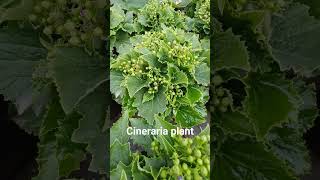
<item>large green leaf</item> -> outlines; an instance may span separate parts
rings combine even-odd
[[[288,69],[293,67],[299,70],[304,69],[302,70],[311,71],[320,67],[320,63],[319,58],[320,54],[319,50],[320,44],[320,37],[316,35],[320,33],[320,21],[312,17],[308,13],[308,7],[299,4],[295,4],[290,6],[281,16],[276,16],[272,18],[273,26],[273,30],[271,39],[270,43],[271,43],[273,53],[276,59],[280,64],[283,69]]]
[[[129,138],[129,137],[126,131],[128,126],[129,126],[129,120],[128,116],[129,116],[127,111],[125,111],[124,113],[123,111],[122,117],[119,119],[112,125],[110,133],[110,144],[113,144],[117,139],[120,143],[124,143],[128,142]]]
[[[319,18],[320,16],[320,1],[316,0],[295,0],[297,1],[307,5],[310,7],[310,13],[311,15],[316,17]]]
[[[139,115],[146,119],[148,122],[148,123],[152,125],[154,121],[154,117],[156,114],[163,113],[166,109],[167,101],[166,97],[164,93],[164,88],[160,88],[158,92],[157,92],[152,100],[141,104],[138,108],[139,112]]]
[[[138,154],[134,159],[132,163],[132,170],[131,168],[133,179],[140,180],[147,180],[152,179],[152,176],[150,174],[146,173],[144,169],[141,167],[139,159],[139,158]]]
[[[201,116],[201,114],[194,108],[190,106],[181,106],[177,111],[176,117],[176,121],[180,126],[185,127],[190,127],[201,124],[202,123],[205,121],[205,118]]]
[[[273,151],[278,158],[283,160],[287,162],[287,163],[290,167],[292,171],[295,175],[299,176],[303,175],[310,170],[310,157],[309,157],[307,148],[302,137],[297,129],[289,128],[284,128],[286,127],[282,128],[275,128],[270,131],[266,137],[267,141],[268,141],[272,151]]]
[[[41,45],[38,38],[37,34],[33,31],[29,29],[20,29],[16,27],[11,28],[1,28],[0,32],[0,94],[4,95],[6,99],[11,101],[15,104],[19,114],[22,114],[25,110],[31,106],[32,102],[32,77],[33,71],[38,62],[46,56],[46,51]]]
[[[132,97],[140,90],[144,87],[146,87],[148,84],[149,83],[145,80],[137,77],[131,76],[126,79],[126,80],[128,92],[130,97]]]
[[[108,139],[107,132],[104,131],[104,127],[108,102],[108,94],[105,92],[108,88],[108,83],[105,82],[98,87],[91,93],[81,101],[76,109],[77,109],[83,118],[79,122],[78,129],[75,130],[72,136],[72,141],[80,143],[88,144],[87,149],[92,155],[92,160],[89,169],[96,172],[106,173],[107,161],[107,147]]]
[[[110,22],[110,29],[113,29],[120,25],[125,19],[125,15],[123,11],[120,7],[121,6],[115,5],[110,8],[111,19]]]
[[[296,108],[292,99],[286,90],[282,87],[267,81],[262,80],[258,74],[250,74],[247,84],[248,85],[247,92],[247,97],[245,101],[245,107],[249,117],[257,133],[258,137],[263,137],[273,126],[278,125],[289,120],[289,114],[295,110]]]
[[[234,111],[236,112],[222,113],[217,113],[213,114],[213,123],[216,123],[228,133],[233,134],[244,134],[250,136],[255,136],[255,132],[253,126],[250,121],[250,120],[245,114],[238,111]]]
[[[116,97],[114,98],[122,97],[124,94],[125,89],[122,86],[122,82],[123,84],[124,77],[122,73],[118,71],[111,71],[110,74],[110,80],[111,78],[110,85],[110,92]]]
[[[24,20],[32,12],[34,4],[34,0],[20,0],[19,2],[13,1],[11,6],[7,7],[6,8],[6,4],[11,4],[9,3],[5,3],[3,5],[1,1],[0,3],[0,24],[5,21],[10,20],[10,21],[15,20]],[[3,7],[4,5],[5,7]]]
[[[138,135],[134,135],[130,137],[132,139],[134,144],[142,146],[146,151],[150,153],[152,140],[150,136]],[[139,129],[149,129],[153,127],[149,125],[146,120],[142,119],[132,118],[131,120],[130,118],[131,126],[131,127]]]
[[[272,153],[268,152],[262,143],[259,143],[249,139],[245,139],[240,141],[236,141],[230,138],[221,145],[221,148],[217,154],[216,153],[214,164],[212,170],[212,178],[220,180],[224,179],[229,180],[246,180],[250,179],[269,180],[281,179],[282,180],[293,180],[296,179],[289,175],[288,170],[284,168],[283,162],[276,158]]]
[[[116,179],[114,180],[120,179],[124,171],[126,174],[127,179],[131,180],[132,179],[131,166],[132,165],[127,166],[121,162],[120,161],[117,165],[117,168],[112,170],[110,173],[110,179]]]
[[[175,84],[188,84],[188,78],[186,74],[178,69],[176,66],[169,64],[168,67],[168,74],[171,79],[171,82]]]
[[[158,179],[160,173],[160,169],[166,165],[165,160],[161,157],[155,157],[147,158],[149,157],[144,157],[145,162],[145,166],[144,169],[145,169],[152,175],[154,179]]]
[[[123,164],[128,165],[130,164],[131,158],[131,153],[129,147],[129,143],[126,143],[122,144],[117,140],[111,145],[110,150],[110,164],[111,170],[116,168],[118,163],[122,162]]]
[[[70,113],[80,101],[90,93],[94,91],[98,86],[106,80],[108,76],[107,70],[106,72],[107,64],[104,59],[97,57],[93,56],[89,56],[85,51],[78,48],[55,48],[53,51],[53,56],[51,60],[51,66],[50,71],[58,89],[59,95],[61,99],[61,103],[63,108],[66,113]]]
[[[213,38],[214,43],[213,44],[213,51],[215,52],[213,58],[214,59],[213,64],[214,69],[216,70],[224,68],[238,68],[246,70],[250,70],[249,60],[249,56],[246,48],[244,42],[241,41],[239,37],[233,34],[231,30],[227,30],[226,32],[215,33],[214,37]]]
[[[80,169],[80,163],[85,157],[84,149],[85,145],[72,142],[71,143],[71,138],[73,131],[77,128],[78,124],[78,122],[81,117],[78,113],[73,113],[62,119],[58,121],[59,126],[56,133],[55,132],[56,140],[57,153],[56,155],[58,159],[59,163],[59,176],[62,177],[67,177],[72,171]]]
[[[38,145],[39,149],[39,153],[37,161],[39,168],[39,172],[37,176],[32,180],[46,180],[44,179],[53,180],[57,180],[59,177],[59,164],[58,159],[56,155],[57,153],[57,149],[55,133],[58,127],[58,120],[63,119],[65,115],[57,99],[54,99],[50,104],[47,112],[42,122],[42,123],[39,135],[40,140],[40,144]]]
[[[195,67],[195,79],[199,84],[207,86],[210,82],[210,69],[206,63],[201,63]]]

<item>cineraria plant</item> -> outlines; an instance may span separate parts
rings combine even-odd
[[[206,111],[204,106],[208,99],[209,70],[208,63],[209,56],[208,43],[206,40],[200,41],[196,34],[184,32],[183,30],[163,27],[162,32],[147,32],[146,34],[134,36],[130,39],[131,43],[125,45],[125,50],[120,47],[119,52],[123,52],[116,59],[111,62],[111,78],[118,80],[111,82],[111,92],[115,94],[115,98],[119,98],[125,100],[124,105],[129,106],[138,110],[138,115],[148,120],[149,124],[153,124],[155,114],[162,113],[164,117],[169,116],[169,119],[175,119],[175,122],[183,127],[190,127],[205,122]]]
[[[315,0],[124,0],[111,0],[109,7],[104,0],[5,0],[0,2],[0,92],[10,104],[10,114],[14,122],[25,131],[39,138],[38,151],[38,173],[34,180],[51,180],[77,178],[73,172],[80,168],[80,162],[90,163],[88,170],[99,179],[125,180],[172,179],[258,180],[290,180],[299,179],[310,171],[310,160],[303,136],[313,125],[319,114],[316,102],[314,82],[319,76],[320,19],[319,1]],[[179,128],[194,128],[197,133],[193,136],[150,135],[128,135],[126,131],[128,127],[139,129],[165,128],[169,130]],[[111,97],[121,105],[121,116],[110,120],[108,105]],[[106,17],[106,8],[110,9],[110,17]],[[109,122],[113,123],[108,137]],[[110,78],[107,70],[110,64]],[[107,93],[110,89],[112,96]]]
[[[167,0],[162,1],[151,0],[134,4],[127,1],[115,1],[111,7],[111,42],[110,51],[111,55],[110,70],[110,90],[115,100],[122,105],[122,116],[112,125],[111,132],[110,167],[111,179],[176,179],[180,178],[191,179],[209,179],[210,167],[209,127],[201,131],[206,126],[202,125],[198,135],[188,137],[184,136],[158,135],[146,135],[134,134],[129,136],[126,131],[129,126],[138,129],[152,129],[163,128],[168,130],[177,128],[195,128],[200,125],[207,122],[208,117],[206,107],[209,97],[210,69],[210,43],[208,35],[209,31],[210,8],[209,1],[184,2]]]

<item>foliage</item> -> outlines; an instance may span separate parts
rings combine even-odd
[[[108,138],[106,128],[106,121],[108,104],[105,100],[109,97],[105,90],[109,88],[108,81],[107,64],[103,58],[105,33],[104,31],[106,3],[104,1],[60,0],[55,1],[25,0],[17,0],[13,1],[0,1],[0,12],[0,71],[1,77],[0,92],[8,100],[15,105],[16,112],[13,120],[28,133],[38,136],[40,141],[38,145],[39,153],[37,160],[39,169],[38,175],[32,179],[41,180],[55,180],[69,177],[70,173],[80,168],[80,161],[90,161],[86,155],[90,154],[91,163],[89,169],[102,177],[106,177],[107,157],[107,148]]]
[[[111,127],[111,142],[110,159],[111,179],[175,179],[183,177],[187,179],[210,179],[210,166],[209,127],[198,135],[191,137],[174,136],[161,134],[155,135],[128,135],[126,131],[128,127],[143,129],[161,128],[167,130],[178,128],[194,128],[206,122],[207,118],[206,104],[209,99],[210,67],[210,43],[209,39],[210,25],[210,1],[191,1],[151,0],[141,4],[137,2],[134,6],[128,1],[113,1],[111,8],[111,46],[110,52],[111,56],[110,71],[111,80],[110,89],[115,100],[122,105],[122,117]]]
[[[238,180],[273,179],[286,180],[297,179],[310,171],[310,160],[303,136],[312,126],[319,112],[316,103],[314,77],[319,75],[319,27],[319,3],[314,0],[170,0],[111,0],[110,8],[103,0],[5,0],[0,2],[0,92],[15,108],[15,115],[12,119],[25,131],[39,137],[38,175],[33,180],[69,179],[72,172],[79,169],[81,161],[90,159],[89,171],[95,172],[103,179],[108,174],[111,179],[217,179]],[[198,133],[194,136],[149,135],[143,136],[126,134],[127,127],[139,129],[161,129],[194,128]],[[111,97],[122,106],[121,116],[109,127],[108,101]],[[111,18],[104,15],[109,7]],[[110,28],[105,25],[110,18]],[[110,65],[110,78],[107,70]],[[108,29],[111,34],[106,38]],[[107,93],[109,88],[112,94]]]
[[[309,15],[307,6],[295,2],[278,0],[270,1],[263,0],[255,1],[216,0],[214,4],[214,18],[222,28],[216,28],[213,35],[214,49],[213,67],[210,94],[213,101],[210,101],[212,118],[211,125],[211,138],[213,146],[211,152],[214,157],[211,177],[217,179],[297,179],[310,171],[310,159],[302,135],[311,127],[318,114],[316,102],[314,82],[310,79],[320,64],[318,60],[319,52],[315,50],[320,39],[315,36],[319,28],[319,20]]]

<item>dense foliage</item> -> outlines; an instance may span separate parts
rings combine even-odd
[[[214,158],[211,174],[212,179],[246,179],[298,179],[310,171],[310,159],[303,138],[304,133],[313,126],[314,121],[318,114],[318,110],[316,106],[314,80],[320,65],[318,48],[320,43],[320,39],[317,35],[320,31],[319,20],[309,15],[309,8],[305,5],[293,1],[275,0],[240,1],[234,0],[216,0],[213,7],[214,18],[213,22],[215,26],[212,40],[214,45],[210,94],[213,101],[210,101],[212,118],[211,137],[212,142],[211,152]]]
[[[319,4],[316,0],[139,0],[111,0],[110,8],[103,0],[5,0],[0,2],[0,92],[10,103],[10,113],[14,121],[27,132],[39,137],[38,174],[33,180],[51,180],[75,178],[72,172],[79,169],[82,161],[90,161],[89,171],[96,173],[100,180],[108,176],[112,179],[190,179],[245,180],[298,179],[310,171],[310,159],[303,138],[304,133],[311,128],[318,113],[315,96],[314,77],[319,76],[320,19]],[[126,131],[128,127],[139,129],[162,128],[167,130],[193,127],[197,132],[196,136],[138,135],[128,135]],[[109,104],[111,97],[122,106],[121,117],[114,120],[109,137]],[[111,17],[105,15],[109,8]],[[113,97],[107,93],[110,88]],[[110,78],[107,70],[110,65]],[[106,23],[110,19],[110,28]]]
[[[188,137],[164,135],[128,135],[126,131],[129,126],[138,129],[162,128],[168,130],[178,128],[190,128],[207,122],[207,112],[205,104],[209,101],[210,65],[210,43],[209,38],[210,6],[209,1],[182,2],[167,0],[162,1],[152,0],[149,1],[113,1],[111,8],[111,45],[110,53],[112,58],[110,67],[111,91],[115,100],[122,105],[122,117],[111,127],[111,140],[110,161],[111,179],[176,179],[180,177],[187,179],[209,179],[210,165],[209,128],[194,137]]]
[[[38,136],[40,141],[38,145],[39,152],[37,160],[39,173],[33,180],[49,180],[66,179],[77,176],[70,176],[71,172],[79,169],[81,161],[90,162],[89,171],[97,174],[96,177],[106,178],[107,168],[107,146],[108,142],[107,123],[108,95],[105,91],[109,88],[107,68],[108,64],[103,56],[106,50],[104,46],[106,17],[106,2],[98,0],[42,0],[10,0],[0,2],[0,93],[4,95],[6,100],[11,100],[10,112],[13,120],[28,133]]]

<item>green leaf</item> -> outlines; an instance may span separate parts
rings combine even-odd
[[[176,66],[169,64],[168,67],[168,74],[171,79],[171,82],[175,84],[188,84],[188,78],[186,74],[182,71],[179,70]]]
[[[138,135],[135,135],[131,136],[131,140],[132,139],[134,144],[142,146],[146,151],[150,153],[151,146],[152,140],[150,136]],[[146,120],[143,119],[133,118],[131,120],[130,118],[131,127],[139,129],[149,129],[153,127],[149,125]]]
[[[92,92],[85,97],[79,104],[76,108],[82,116],[82,118],[79,122],[78,129],[75,130],[72,135],[72,141],[79,143],[88,144],[87,151],[92,154],[92,160],[89,169],[96,172],[98,171],[101,173],[106,173],[107,161],[107,145],[109,137],[107,136],[107,132],[104,131],[104,127],[108,102],[107,99],[110,98],[106,92],[108,88],[108,83],[106,82],[99,86]]]
[[[122,144],[117,140],[111,145],[110,150],[110,164],[111,170],[116,168],[118,163],[122,162],[123,164],[128,165],[130,164],[131,158],[131,153],[129,147],[129,143]]]
[[[50,178],[50,180],[57,180],[59,177],[59,163],[58,159],[56,155],[57,151],[57,147],[55,133],[58,127],[58,120],[63,119],[65,115],[57,98],[54,98],[50,103],[46,114],[43,119],[39,135],[40,141],[38,146],[39,150],[39,154],[37,160],[39,168],[39,172],[37,176],[32,179],[35,180],[44,180]]]
[[[122,86],[122,83],[124,79],[124,77],[121,72],[117,71],[111,71],[110,74],[110,80],[111,78],[110,85],[110,92],[116,97],[114,98],[122,97],[124,94],[124,90],[125,92],[124,88],[120,87]]]
[[[218,4],[218,7],[221,14],[223,14],[224,8],[225,8],[226,0],[217,0]]]
[[[20,2],[15,5],[8,8],[2,9],[2,6],[0,6],[0,10],[3,12],[0,12],[0,24],[5,21],[22,20],[27,19],[25,18],[32,12],[34,4],[34,1],[32,0],[21,0]]]
[[[50,71],[56,85],[58,89],[59,95],[61,99],[61,103],[63,108],[66,113],[70,113],[81,100],[96,89],[100,84],[106,81],[108,74],[106,70],[107,66],[103,59],[98,57],[90,56],[83,50],[79,48],[56,48],[53,50],[54,56],[51,60],[51,67]]]
[[[158,92],[156,94],[155,92],[155,97],[150,101],[143,103],[139,106],[138,107],[139,115],[146,119],[148,123],[152,125],[154,121],[154,116],[160,113],[163,113],[166,109],[167,101],[166,97],[164,93],[164,88],[160,88]]]
[[[245,101],[245,107],[249,117],[254,127],[258,137],[263,137],[273,126],[278,125],[288,120],[289,114],[295,110],[294,102],[292,100],[289,94],[280,86],[271,82],[264,81],[260,79],[258,74],[251,74],[249,77],[247,85],[248,85],[247,92],[248,95]]]
[[[267,141],[268,141],[272,151],[278,158],[285,161],[290,167],[292,171],[297,176],[301,176],[305,174],[310,171],[310,158],[308,154],[308,150],[303,139],[302,135],[300,135],[300,132],[296,129],[289,128],[283,127],[285,128],[275,128],[270,131],[266,137]]]
[[[131,166],[132,165],[127,166],[121,162],[120,161],[117,165],[117,168],[112,170],[110,173],[110,179],[120,179],[123,173],[124,172],[125,172],[127,179],[130,180],[132,179]]]
[[[59,126],[56,133],[55,132],[56,139],[57,155],[56,153],[59,163],[59,176],[62,177],[67,177],[72,171],[80,169],[80,163],[85,157],[84,149],[85,145],[72,142],[71,143],[71,138],[73,131],[77,128],[78,122],[81,117],[81,116],[76,113],[72,113],[72,114],[58,121]]]
[[[261,25],[263,25],[265,19],[266,13],[266,11],[264,10],[249,10],[240,13],[239,18],[243,21],[245,21],[250,24],[250,26],[253,31],[259,33],[257,32],[261,30],[260,29]]]
[[[110,8],[110,14],[111,18],[110,23],[110,29],[113,29],[120,25],[125,19],[125,15],[123,10],[117,5],[115,5]]]
[[[130,98],[131,97],[132,97],[140,90],[144,87],[147,87],[148,83],[147,81],[139,78],[137,77],[131,76],[126,79],[127,88],[129,93]]]
[[[213,40],[215,42],[213,46],[213,51],[215,52],[213,58],[215,61],[213,62],[213,66],[215,70],[218,70],[224,68],[237,68],[246,70],[250,70],[249,60],[249,56],[246,48],[244,42],[241,41],[239,37],[233,34],[231,30],[227,30],[226,32],[215,33]]]
[[[166,165],[166,164],[165,160],[159,157],[155,157],[147,158],[149,157],[144,157],[145,163],[146,164],[144,168],[145,169],[149,172],[150,172],[154,179],[158,179],[160,173],[160,169]]]
[[[195,79],[199,84],[207,86],[210,82],[210,69],[206,63],[201,63],[195,67],[195,75],[194,73]]]
[[[42,59],[46,58],[46,51],[41,45],[37,34],[29,29],[20,29],[16,27],[11,28],[0,28],[0,94],[3,94],[6,100],[10,100],[15,104],[19,115],[20,115],[31,106],[32,102],[32,77],[33,71],[37,64]]]
[[[124,143],[128,142],[129,138],[129,137],[126,131],[128,126],[129,126],[129,118],[128,111],[124,111],[120,119],[117,120],[112,126],[110,132],[110,144],[113,144],[117,139],[120,143]]]
[[[173,143],[172,140],[168,137],[164,135],[158,135],[157,138],[158,141],[162,147],[165,151],[167,155],[167,156],[171,156],[175,150],[173,146],[172,147]]]
[[[154,98],[154,94],[152,93],[148,93],[147,91],[145,94],[144,92],[142,103],[144,103],[150,101]]]
[[[149,0],[129,0],[131,1],[127,1],[127,7],[130,9],[139,9],[146,5],[148,1]]]
[[[250,121],[250,120],[245,114],[238,111],[234,111],[236,112],[222,113],[216,113],[212,116],[215,120],[214,124],[215,123],[216,123],[227,132],[231,134],[241,134],[251,136],[255,136],[255,132],[253,126]]]
[[[305,70],[307,73],[315,69],[320,67],[319,61],[320,51],[319,53],[320,40],[319,36],[315,35],[320,33],[320,21],[309,15],[308,12],[309,8],[303,5],[298,4],[294,4],[287,9],[281,16],[276,16],[272,18],[273,29],[270,43],[272,47],[272,51],[276,59],[280,64],[283,69],[288,69],[293,67],[299,70]]]
[[[205,118],[201,116],[201,114],[193,108],[189,106],[180,106],[180,107],[177,111],[176,118],[176,122],[183,127],[190,127],[201,124],[201,123],[205,122]]]
[[[253,141],[249,139],[245,139],[240,141],[236,141],[229,138],[221,146],[220,151],[216,154],[214,164],[212,170],[213,179],[243,180],[254,179],[274,179],[289,180],[293,180],[296,178],[291,177],[288,172],[284,167],[282,161],[278,160],[274,155],[266,150],[263,144]]]
[[[141,168],[139,158],[138,154],[134,159],[132,163],[132,170],[131,168],[133,179],[138,180],[148,180],[153,178],[148,174],[147,174],[143,168]]]
[[[127,180],[126,172],[123,170],[122,169],[120,180]]]
[[[191,104],[193,104],[197,102],[201,99],[202,95],[202,91],[199,89],[192,86],[188,86],[188,87],[187,91],[186,96],[189,100]]]
[[[309,9],[311,15],[318,18],[320,17],[320,2],[317,0],[297,0],[297,1],[309,6],[310,7],[310,11]]]
[[[163,66],[158,60],[157,56],[154,56],[156,55],[149,53],[151,52],[147,52],[150,50],[144,48],[140,48],[142,49],[139,49],[140,53],[145,53],[140,57],[147,62],[148,62],[148,63],[151,67],[158,68],[162,66]],[[145,52],[142,52],[143,51]]]

